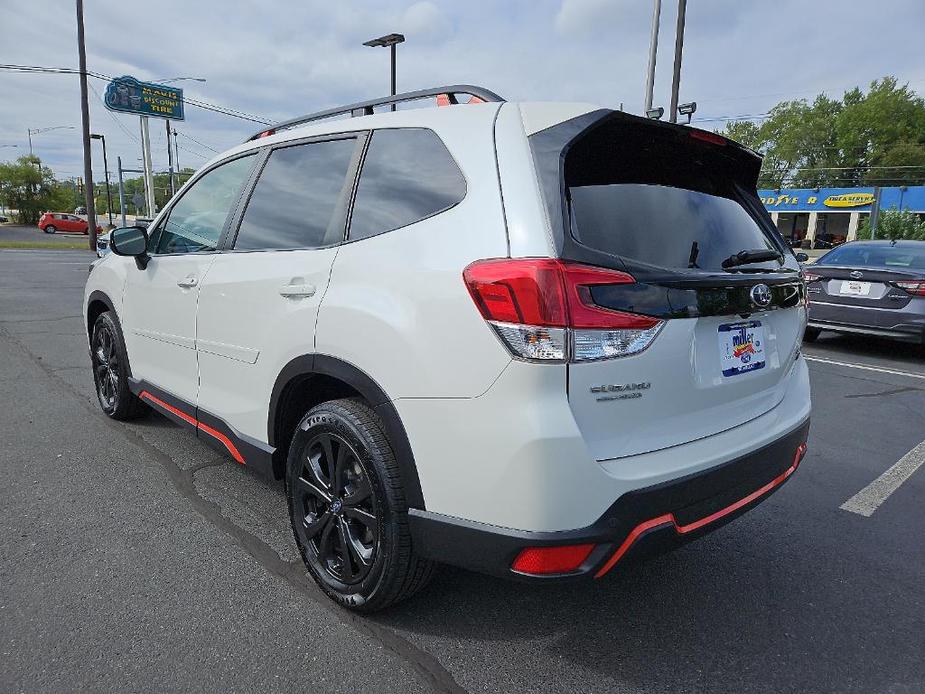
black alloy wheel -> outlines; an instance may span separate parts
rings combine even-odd
[[[300,472],[294,483],[294,500],[301,523],[295,527],[303,546],[309,549],[319,568],[336,581],[348,585],[357,584],[367,577],[375,561],[380,535],[377,502],[373,494],[369,478],[356,451],[343,437],[335,433],[320,433],[309,441],[302,459]]]
[[[92,352],[93,373],[99,401],[105,413],[110,414],[118,408],[119,402],[119,358],[116,348],[116,337],[113,333],[112,326],[106,323],[102,323],[95,328]]]
[[[91,360],[94,382],[100,406],[106,415],[116,420],[127,420],[136,418],[148,412],[148,407],[132,393],[128,384],[128,362],[120,328],[108,310],[99,315],[93,325],[91,344]]]
[[[291,522],[298,547],[311,576],[325,593],[338,604],[356,611],[375,612],[412,596],[427,584],[435,570],[435,563],[417,555],[412,544],[402,473],[380,416],[361,398],[344,398],[321,403],[309,410],[295,428],[287,456],[286,486]]]

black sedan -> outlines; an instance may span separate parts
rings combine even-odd
[[[806,341],[814,341],[822,330],[889,337],[925,343],[925,241],[854,241],[834,249],[804,269],[809,301],[809,321],[805,336]]]

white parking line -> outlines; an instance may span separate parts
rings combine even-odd
[[[841,505],[841,509],[867,517],[871,516],[884,501],[906,481],[925,461],[925,440],[905,455],[878,478]]]
[[[872,366],[861,364],[838,361],[824,358],[808,356],[804,352],[804,357],[807,361],[833,365],[894,375],[921,379],[925,379],[925,374],[919,374],[911,372]]]

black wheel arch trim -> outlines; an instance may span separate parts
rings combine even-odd
[[[378,383],[358,367],[332,356],[321,354],[299,356],[293,359],[280,371],[272,390],[268,411],[267,439],[271,447],[277,448],[276,435],[277,412],[284,389],[295,378],[318,375],[327,376],[346,383],[363,397],[381,419],[401,471],[406,502],[409,508],[425,510],[424,499],[411,445],[397,410],[391,400]]]

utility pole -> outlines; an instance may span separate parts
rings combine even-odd
[[[660,18],[661,0],[654,0],[654,4],[650,42],[648,68],[647,72],[645,101],[644,112],[649,111],[652,107],[653,100],[654,80],[656,65],[657,52]]]
[[[685,20],[687,0],[679,0],[675,44],[675,50],[672,85],[670,108],[670,122],[676,123],[678,114],[677,111],[678,104],[684,33],[685,27]]]
[[[85,190],[85,202],[87,214],[89,237],[89,248],[95,251],[97,243],[97,228],[94,204],[90,133],[87,80],[83,8],[83,0],[76,0],[77,25],[79,60],[81,103],[82,137],[83,143],[84,176],[87,183]]]

